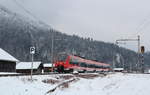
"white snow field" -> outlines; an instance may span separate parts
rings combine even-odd
[[[77,77],[64,78],[61,76],[67,76],[67,75],[48,75],[33,76],[34,80],[33,82],[30,81],[30,77],[29,76],[11,77],[0,77],[0,95],[150,95],[150,75],[148,74],[126,74],[118,73],[116,74],[110,74],[106,76],[101,77],[97,77],[93,79],[89,79],[78,77]],[[69,83],[69,85],[64,85],[64,87],[59,87],[55,89],[52,88],[54,88],[60,84],[65,81],[71,80],[72,79],[77,79],[74,81]],[[46,79],[48,83],[41,82]],[[55,80],[54,82],[52,81],[49,82],[48,80]],[[73,75],[68,75],[68,76],[68,77],[71,76]],[[49,93],[46,92],[50,91],[49,92]]]

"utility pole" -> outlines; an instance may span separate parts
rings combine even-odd
[[[115,64],[114,59],[115,61],[114,56],[113,54],[113,67],[112,68],[114,73]]]
[[[138,35],[138,52],[140,55],[140,35]]]
[[[122,60],[122,68],[125,69],[125,65],[123,56],[121,54],[120,56]],[[120,43],[117,41],[116,40],[116,45],[121,44],[126,44],[124,43]]]
[[[134,41],[136,41],[138,44],[138,53],[137,51],[138,55],[138,61],[136,65],[136,69],[139,70],[140,58],[140,34],[139,36],[138,34],[137,39],[120,39],[116,40],[116,43],[123,42],[131,41],[129,42]]]
[[[138,61],[137,66],[137,70],[140,70],[140,63],[141,65],[140,56],[140,36],[138,34]]]
[[[122,66],[125,71],[125,65],[123,56],[121,55],[122,62]]]
[[[54,50],[54,31],[52,29],[51,40],[52,40],[51,44],[52,42],[51,47],[51,59],[52,67],[52,71],[54,71],[54,60],[53,56]]]

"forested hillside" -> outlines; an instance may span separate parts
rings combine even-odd
[[[137,54],[133,51],[116,46],[115,44],[102,42],[100,41],[96,41],[90,38],[82,38],[75,35],[69,36],[71,35],[64,34],[55,30],[51,28],[47,25],[43,23],[33,21],[29,19],[15,13],[11,12],[5,8],[4,7],[0,7],[0,48],[2,48],[10,53],[14,56],[21,61],[31,61],[30,57],[29,48],[34,45],[36,48],[35,61],[39,60],[43,62],[50,62],[51,60],[51,51],[52,37],[54,37],[54,58],[56,57],[58,53],[64,52],[69,53],[73,53],[79,56],[85,57],[85,58],[102,62],[105,62],[111,64],[113,63],[113,59],[116,64],[116,66],[121,67],[124,62],[125,66],[125,67],[129,69],[129,65],[130,66],[134,67],[137,62]],[[148,52],[145,56],[146,60],[146,64],[149,65],[150,59],[149,60],[150,55]]]

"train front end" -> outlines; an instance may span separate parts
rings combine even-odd
[[[70,56],[66,54],[62,54],[64,55],[59,55],[57,59],[54,63],[54,67],[56,72],[61,73],[71,72],[71,70],[69,68],[71,67],[69,63],[70,61]]]

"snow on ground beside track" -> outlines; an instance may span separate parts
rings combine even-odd
[[[31,77],[2,77],[4,78],[0,78],[0,83],[1,87],[0,88],[0,95],[41,95],[46,91],[44,90],[48,90],[49,86],[41,82],[40,79],[31,83],[32,82],[27,80]]]
[[[85,95],[83,94],[90,95],[149,95],[150,93],[150,85],[149,87],[150,81],[150,75],[130,74],[115,74],[113,75],[109,75],[105,77],[101,78],[91,79],[93,80],[82,79],[78,82],[71,85],[72,86],[68,89],[62,90],[58,90],[54,93],[51,95]]]
[[[4,72],[0,72],[0,75],[7,75],[5,74],[9,75],[14,74],[20,74],[18,73],[12,73]]]
[[[59,88],[54,91],[54,92],[47,94],[48,95],[85,95],[83,94],[90,95],[149,95],[150,91],[150,85],[149,87],[150,81],[150,75],[148,74],[125,74],[120,73],[116,74],[111,74],[107,76],[103,77],[98,77],[93,79],[89,79],[79,78],[80,80],[70,83],[69,87],[64,89]],[[43,83],[42,81],[46,79],[52,79],[56,80],[60,75],[42,75],[40,76],[34,76],[34,81],[32,82],[29,81],[30,77],[29,76],[13,77],[0,77],[0,95],[45,95],[47,91],[51,90],[53,88],[60,83],[54,85],[50,84]]]

